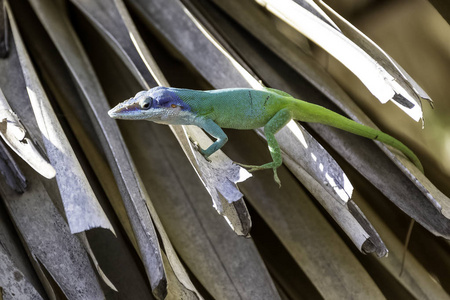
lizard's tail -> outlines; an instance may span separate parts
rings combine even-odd
[[[422,164],[414,152],[401,142],[393,137],[380,131],[358,123],[354,121],[321,106],[296,99],[298,101],[292,102],[293,107],[293,118],[300,121],[305,122],[318,123],[327,125],[361,136],[374,140],[378,140],[399,150],[408,157],[421,172],[424,172]]]

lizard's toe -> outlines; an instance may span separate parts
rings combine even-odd
[[[205,150],[204,150],[199,146],[198,142],[194,141],[189,135],[189,141],[191,142],[193,149],[201,154],[202,154],[202,155],[208,162],[212,162],[211,161],[208,157],[205,152]]]
[[[278,176],[277,172],[277,168],[275,168],[273,169],[274,173],[274,180],[279,186],[280,189],[281,187],[281,182]]]
[[[261,170],[260,166],[254,165],[248,165],[236,162],[233,162],[236,164],[244,168],[249,172],[253,172],[259,170]]]

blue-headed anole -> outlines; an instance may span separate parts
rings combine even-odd
[[[165,87],[157,87],[137,93],[134,97],[119,104],[108,112],[111,117],[116,119],[147,120],[162,124],[181,125],[196,125],[202,128],[217,140],[206,149],[197,149],[207,158],[222,147],[229,139],[221,128],[246,129],[253,129],[264,127],[264,131],[273,161],[259,166],[238,164],[249,169],[250,172],[263,169],[273,169],[275,181],[280,184],[276,169],[282,164],[281,150],[274,135],[292,119],[304,122],[320,123],[334,127],[374,140],[378,140],[403,152],[423,174],[423,168],[417,156],[406,146],[401,142],[393,137],[380,131],[358,123],[323,107],[297,99],[282,91],[266,88],[262,90],[239,88],[202,91]]]

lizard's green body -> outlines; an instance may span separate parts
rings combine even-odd
[[[241,165],[252,171],[270,168],[274,170],[275,181],[279,183],[276,170],[282,163],[281,151],[274,135],[292,119],[307,122],[320,123],[341,129],[370,139],[377,140],[394,147],[402,152],[423,172],[422,166],[416,155],[405,145],[391,136],[373,128],[358,123],[323,107],[296,99],[284,92],[273,89],[256,90],[250,89],[228,89],[205,91],[200,91],[185,89],[158,87],[150,90],[138,93],[135,97],[120,104],[108,112],[111,117],[119,119],[147,120],[165,124],[182,125],[197,125],[217,139],[207,150],[198,149],[207,158],[222,147],[229,140],[221,128],[246,129],[254,129],[263,127],[273,161],[260,166]]]

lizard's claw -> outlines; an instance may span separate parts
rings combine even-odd
[[[198,144],[198,142],[194,141],[189,135],[189,141],[191,142],[192,146],[193,147],[195,151],[199,152],[208,162],[212,162],[211,161],[208,157],[205,156],[205,152]]]

